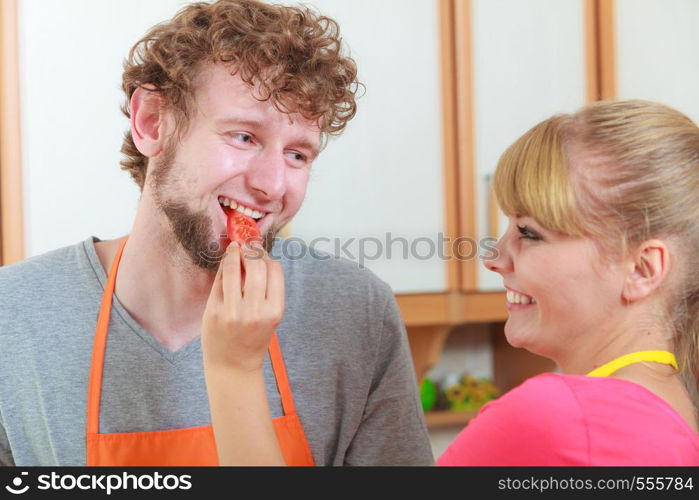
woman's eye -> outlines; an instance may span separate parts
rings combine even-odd
[[[531,230],[528,226],[524,225],[524,226],[517,225],[517,227],[521,235],[519,239],[541,240],[541,237],[535,231]]]

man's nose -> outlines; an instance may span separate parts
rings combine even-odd
[[[492,257],[483,259],[483,264],[488,270],[502,274],[507,273],[511,273],[513,270],[513,264],[510,252],[509,252],[507,239],[508,235],[507,233],[497,241],[494,247],[492,247]]]
[[[256,157],[252,164],[247,176],[248,183],[250,188],[260,192],[269,200],[278,200],[282,198],[285,193],[286,187],[286,170],[287,166],[283,154],[270,151],[264,151]]]

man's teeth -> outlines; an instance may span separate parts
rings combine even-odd
[[[532,297],[525,296],[512,291],[508,290],[506,295],[507,297],[507,301],[514,304],[522,304],[524,305],[529,304],[536,304],[536,300]]]
[[[223,197],[219,197],[218,201],[221,205],[229,207],[234,210],[236,210],[246,215],[255,219],[259,219],[265,215],[265,213],[240,205],[236,201]]]

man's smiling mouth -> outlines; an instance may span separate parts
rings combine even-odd
[[[256,222],[263,218],[268,213],[253,209],[235,201],[224,196],[219,196],[218,201],[227,215],[231,210],[235,210],[249,217],[253,218]]]

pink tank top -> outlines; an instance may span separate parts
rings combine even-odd
[[[699,436],[675,410],[661,398],[640,385],[621,379],[571,375],[545,374],[534,377],[484,407],[438,459],[437,465],[530,466],[699,466]]]

